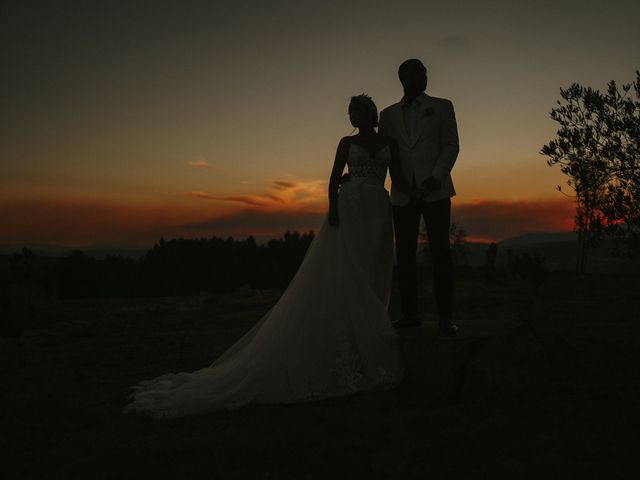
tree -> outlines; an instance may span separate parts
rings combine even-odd
[[[467,233],[458,223],[454,222],[450,224],[449,234],[454,263],[461,265],[467,265]]]
[[[452,222],[449,227],[449,240],[451,248],[452,261],[453,261],[455,265],[467,265],[468,260],[467,249],[467,238],[468,234],[460,224],[456,222]],[[429,240],[428,235],[424,221],[421,219],[419,226],[418,239],[418,245],[420,254],[426,256],[423,258],[427,259],[430,258],[429,249]]]
[[[606,228],[607,232],[612,234],[617,243],[631,255],[640,251],[640,71],[636,71],[636,79],[632,84],[623,84],[620,91],[614,82],[610,82],[606,93],[601,100],[604,113],[601,120],[602,130],[608,134],[603,152],[613,174],[612,182],[607,187],[603,200],[602,210],[608,221]]]
[[[558,164],[562,172],[569,177],[567,184],[575,193],[576,206],[575,227],[578,237],[577,271],[585,273],[589,249],[602,237],[603,232],[608,232],[625,241],[637,240],[639,220],[640,182],[640,134],[640,72],[636,70],[636,82],[618,87],[615,81],[609,82],[606,93],[574,83],[567,89],[559,89],[564,102],[558,101],[558,107],[551,109],[550,117],[560,124],[556,139],[543,146],[541,153],[549,158],[546,163],[550,166]],[[558,191],[564,193],[561,186],[557,186]],[[633,87],[634,98],[630,93]]]

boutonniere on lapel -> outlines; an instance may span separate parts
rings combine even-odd
[[[434,113],[434,111],[433,107],[426,107],[423,112],[421,116],[421,118],[426,118],[430,116]]]

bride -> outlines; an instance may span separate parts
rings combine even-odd
[[[171,418],[237,408],[249,404],[296,403],[368,391],[393,389],[403,379],[404,367],[396,335],[388,315],[393,258],[392,211],[389,194],[384,185],[388,168],[393,180],[404,186],[397,159],[396,146],[375,131],[378,115],[376,106],[367,94],[351,97],[348,112],[352,125],[359,130],[357,134],[342,138],[338,146],[329,184],[329,213],[311,244],[295,276],[277,303],[243,336],[209,366],[193,372],[168,373],[139,383],[127,398],[134,400],[123,408],[124,413],[141,412],[156,418]],[[346,164],[349,174],[341,177]]]

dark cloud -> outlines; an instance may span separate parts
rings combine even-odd
[[[469,234],[472,239],[495,241],[526,233],[544,231],[570,231],[573,225],[574,205],[565,199],[553,200],[509,202],[489,201],[456,204],[455,199],[453,204],[452,221],[458,222]],[[180,225],[177,229],[205,235],[234,236],[245,236],[251,234],[262,236],[279,236],[286,230],[294,230],[305,231],[310,229],[317,230],[321,225],[326,213],[317,211],[311,212],[302,210],[270,211],[250,208],[227,216],[214,218],[202,222]]]
[[[544,231],[566,231],[572,229],[575,206],[565,198],[556,200],[507,202],[493,201],[484,201],[473,203],[454,204],[452,215],[454,221],[458,222],[473,238],[492,240],[499,240],[526,233]]]
[[[262,240],[281,236],[286,230],[318,231],[326,216],[326,206],[286,205],[277,210],[273,208],[273,200],[267,207],[252,203],[244,197],[236,197],[249,206],[244,209],[227,214],[219,213],[203,220],[197,209],[192,211],[189,206],[155,205],[134,205],[109,201],[48,199],[16,201],[0,205],[0,218],[4,218],[0,234],[0,243],[32,242],[71,245],[116,241],[142,245],[151,244],[159,238],[230,236],[241,239],[251,235]],[[573,228],[574,205],[570,200],[563,198],[556,200],[511,202],[489,201],[457,203],[454,197],[452,218],[467,231],[471,239],[498,240],[525,233],[544,231],[567,231]]]
[[[176,232],[191,232],[195,236],[238,236],[257,235],[263,237],[279,237],[287,230],[307,231],[311,229],[317,232],[325,217],[326,213],[322,212],[292,211],[265,211],[253,209],[248,209],[226,216],[212,218],[208,220],[180,225],[173,227]]]

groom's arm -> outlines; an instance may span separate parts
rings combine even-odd
[[[452,101],[444,100],[444,108],[441,117],[440,140],[441,150],[435,166],[431,174],[442,183],[451,171],[456,161],[459,151],[459,140],[456,119]]]

